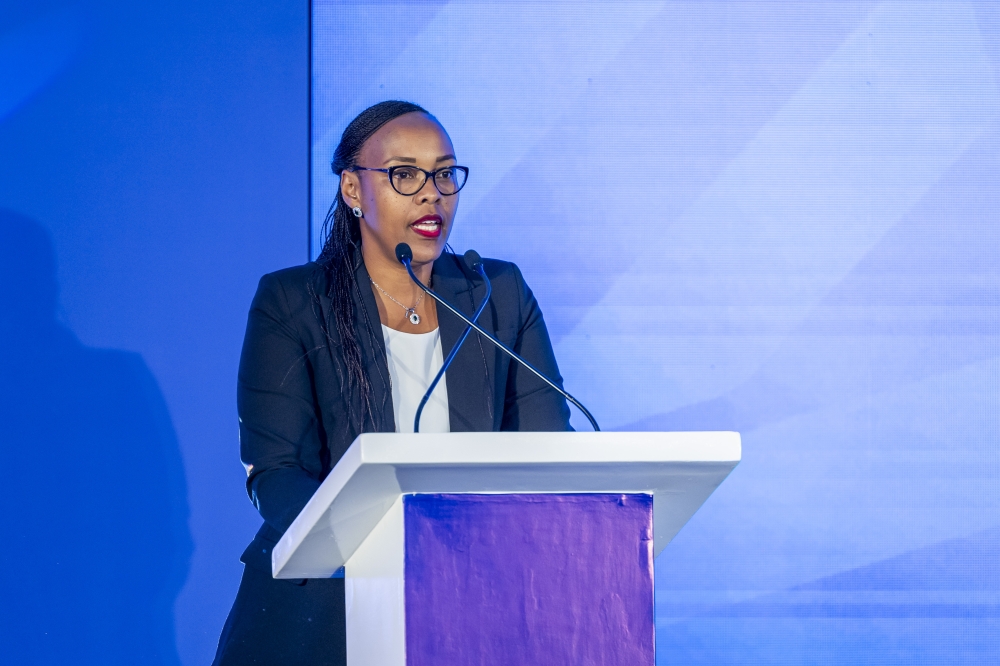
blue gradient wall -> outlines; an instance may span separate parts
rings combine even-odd
[[[328,161],[345,122],[368,104],[388,97],[417,101],[442,119],[471,175],[460,206],[451,245],[518,262],[543,306],[569,390],[582,399],[605,427],[626,430],[735,429],[744,434],[744,461],[657,562],[657,652],[660,663],[984,663],[1000,659],[1000,212],[1000,13],[995,2],[526,2],[346,3],[316,0],[313,6],[313,228],[316,233],[338,185]]]
[[[239,462],[235,399],[236,367],[249,304],[260,274],[306,260],[308,8],[306,2],[15,2],[0,9],[0,302],[0,494],[5,541],[0,558],[0,662],[7,664],[208,664],[243,570],[238,558],[260,522],[243,489],[245,474]]]

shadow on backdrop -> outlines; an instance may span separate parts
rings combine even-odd
[[[5,541],[0,559],[0,642],[6,664],[178,664],[172,605],[187,575],[191,553],[186,486],[178,444],[162,394],[139,354],[86,347],[57,319],[58,288],[53,244],[44,227],[18,214],[0,208],[0,504]]]

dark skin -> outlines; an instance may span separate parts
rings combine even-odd
[[[421,292],[395,257],[397,243],[408,242],[413,252],[412,268],[424,285],[429,283],[434,261],[440,257],[451,231],[459,195],[442,196],[430,178],[415,195],[405,196],[394,190],[385,173],[370,171],[344,171],[341,175],[341,195],[350,208],[359,207],[364,211],[360,223],[362,255],[369,275],[383,290],[408,307],[417,302]],[[366,141],[358,155],[357,166],[373,168],[386,168],[396,165],[414,165],[429,171],[456,164],[453,146],[449,137],[437,120],[423,113],[408,113],[388,122]],[[372,286],[382,323],[393,329],[413,333],[427,333],[439,327],[435,302],[425,295],[416,309],[421,319],[418,326],[407,320],[405,309]],[[440,234],[434,238],[413,230],[421,219],[435,215],[440,216]]]

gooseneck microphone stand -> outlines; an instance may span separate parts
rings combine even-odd
[[[421,282],[412,269],[412,251],[407,243],[399,243],[395,249],[396,257],[405,267],[410,277],[419,288],[466,324],[532,373],[578,408],[588,419],[595,431],[601,430],[596,421],[589,411],[575,398],[517,354],[454,307]],[[481,263],[478,272],[483,279],[489,282]]]
[[[455,344],[422,398],[417,408],[414,420],[414,432],[418,434],[420,420],[423,410],[431,395],[472,330],[470,326],[466,326],[464,331]],[[463,258],[469,268],[484,276],[481,258],[474,250],[468,250]],[[477,321],[489,302],[492,291],[492,284],[487,278],[486,283],[486,294],[482,303],[473,315],[472,320]]]

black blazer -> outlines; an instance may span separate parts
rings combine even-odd
[[[319,319],[327,320],[330,304],[325,273],[316,262],[264,275],[253,299],[240,363],[237,396],[242,460],[248,472],[247,491],[265,522],[241,558],[245,564],[270,572],[270,551],[359,433],[347,417],[350,404],[360,414],[360,398],[345,391],[346,369],[337,346],[330,346]],[[570,429],[566,400],[473,331],[446,373],[451,431],[554,431]],[[536,300],[514,263],[485,259],[484,266],[493,286],[491,302],[477,323],[557,382],[562,384],[549,337]],[[395,426],[384,340],[369,276],[358,252],[353,293],[358,322],[356,332],[367,373],[377,396],[373,417],[364,424],[364,432],[394,432]],[[445,253],[434,264],[432,281],[435,291],[470,317],[485,294],[485,284],[453,254]],[[443,351],[450,351],[466,325],[441,307],[437,310]]]

